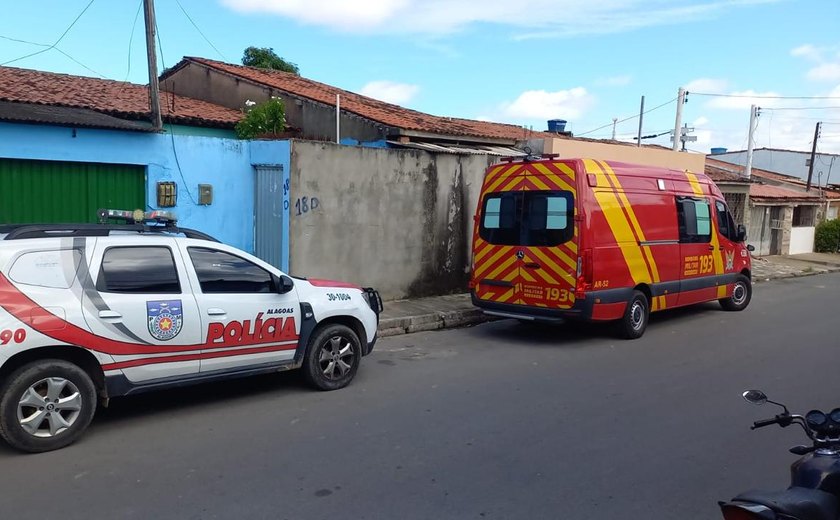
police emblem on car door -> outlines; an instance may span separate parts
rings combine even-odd
[[[183,314],[181,300],[164,300],[162,301],[150,301],[146,302],[148,323],[148,329],[152,337],[161,341],[167,341],[176,337],[180,331],[182,326],[182,318]]]

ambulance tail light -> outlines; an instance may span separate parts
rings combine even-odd
[[[592,289],[592,254],[591,249],[584,249],[578,258],[577,265],[577,274],[575,290],[575,298],[579,300],[585,299],[586,292]]]

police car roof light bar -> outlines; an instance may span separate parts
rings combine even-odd
[[[0,229],[0,233],[5,232],[9,233],[1,240],[9,240],[37,238],[82,237],[109,236],[113,232],[119,232],[134,231],[140,233],[164,233],[181,234],[188,238],[220,242],[211,236],[199,231],[187,228],[179,228],[173,225],[159,226],[153,226],[137,223],[131,224],[29,224],[14,226],[4,226]]]

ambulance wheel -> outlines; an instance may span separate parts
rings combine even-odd
[[[343,388],[349,384],[357,372],[361,357],[361,343],[356,333],[347,326],[339,324],[330,324],[316,331],[309,344],[303,363],[303,371],[306,381],[317,389],[329,391]]]
[[[623,318],[618,323],[620,335],[626,339],[637,339],[643,335],[647,326],[649,318],[649,306],[647,298],[644,293],[637,291],[633,291],[633,295],[628,302]]]
[[[91,379],[85,371],[73,364],[62,360],[48,359],[30,363],[19,368],[11,374],[0,391],[0,434],[7,443],[18,450],[34,453],[58,449],[66,446],[77,440],[85,431],[92,419],[96,408],[96,390]]]
[[[720,299],[719,302],[723,309],[727,311],[742,311],[748,306],[751,300],[752,287],[749,278],[743,275],[739,275],[736,280],[734,286],[732,296],[728,298]]]

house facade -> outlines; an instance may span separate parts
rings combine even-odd
[[[767,171],[777,172],[806,181],[810,167],[810,152],[770,148],[758,148],[753,151],[753,167]],[[816,186],[825,186],[831,183],[840,181],[840,154],[816,153],[812,178],[812,184]],[[747,150],[741,150],[714,154],[709,157],[721,161],[744,166],[747,160]]]

